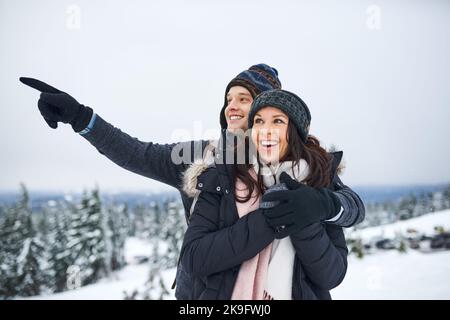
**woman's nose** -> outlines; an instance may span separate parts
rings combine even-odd
[[[276,128],[273,128],[269,123],[268,125],[264,124],[260,129],[259,133],[262,138],[269,140],[273,138],[277,138],[279,133],[278,130],[280,129]]]
[[[274,129],[272,124],[267,122],[261,127],[268,133],[273,133]]]
[[[270,129],[270,128],[265,127],[265,124],[264,126],[260,128],[259,133],[259,134],[263,139],[267,139],[267,140],[271,138],[272,133]]]

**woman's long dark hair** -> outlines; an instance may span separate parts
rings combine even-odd
[[[318,139],[312,135],[308,135],[306,143],[302,141],[294,124],[288,122],[287,137],[288,149],[284,157],[279,161],[293,161],[295,167],[302,158],[308,163],[309,169],[308,176],[301,181],[312,187],[317,188],[327,187],[331,181],[331,171],[332,157],[325,149],[321,147]],[[243,203],[249,201],[255,191],[258,196],[263,194],[265,190],[261,174],[257,171],[257,180],[248,172],[252,165],[249,161],[250,157],[246,157],[246,162],[243,164],[234,164],[234,175],[236,179],[240,179],[243,183],[248,191],[245,197],[239,197],[235,195],[236,201]],[[248,136],[245,139],[245,148],[247,154],[250,142]]]

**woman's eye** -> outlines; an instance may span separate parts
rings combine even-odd
[[[254,122],[256,124],[261,124],[262,123],[262,119],[255,119]]]
[[[282,124],[285,122],[281,119],[275,119],[274,123],[275,122],[277,124]]]

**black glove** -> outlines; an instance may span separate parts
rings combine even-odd
[[[334,217],[339,213],[341,205],[339,200],[331,191],[324,188],[316,189],[305,185],[294,180],[286,173],[282,173],[280,177],[280,182],[284,183],[290,190],[282,191],[277,191],[267,194],[262,197],[262,202],[275,201],[279,201],[279,204],[272,208],[263,211],[268,224],[276,230],[276,238],[280,239],[300,230],[311,224],[323,221]]]
[[[88,125],[93,113],[92,109],[81,104],[68,94],[57,89],[37,79],[21,77],[19,81],[41,92],[40,98],[38,101],[38,107],[42,116],[51,128],[56,129],[58,125],[57,122],[69,123],[75,132],[79,132],[86,128]]]

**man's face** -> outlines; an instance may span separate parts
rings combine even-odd
[[[227,123],[227,128],[232,132],[236,130],[247,130],[248,126],[248,117],[249,113],[253,100],[251,93],[245,87],[239,86],[235,86],[230,88],[229,92],[227,94],[227,106],[225,109],[225,115]]]

